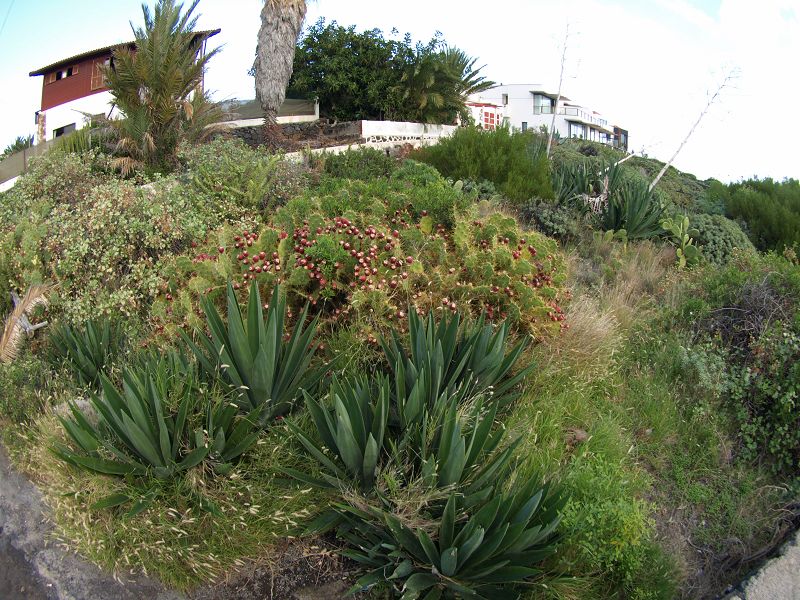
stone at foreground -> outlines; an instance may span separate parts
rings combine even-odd
[[[758,572],[741,584],[740,590],[726,596],[724,600],[800,600],[800,532],[795,534],[794,540],[785,545],[780,555],[766,562]]]

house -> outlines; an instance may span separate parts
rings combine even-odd
[[[494,130],[503,123],[503,107],[497,104],[489,102],[482,102],[469,100],[465,104],[476,126],[490,130]]]
[[[86,115],[113,115],[112,96],[106,86],[102,71],[104,65],[113,65],[113,52],[124,47],[135,51],[136,46],[135,42],[126,42],[92,50],[66,58],[30,72],[30,77],[43,76],[41,108],[36,113],[37,135],[37,143],[41,143],[61,136],[83,126],[86,120]],[[205,52],[205,43],[207,39],[219,33],[220,29],[195,32],[196,43],[202,44],[201,52]]]
[[[615,146],[627,150],[628,131],[613,125],[609,125],[607,120],[599,113],[575,102],[564,96],[547,90],[540,84],[502,84],[469,97],[470,103],[497,105],[501,108],[504,124],[524,131],[530,128],[539,129],[543,127],[549,129],[552,123],[554,131],[562,137],[576,137]]]

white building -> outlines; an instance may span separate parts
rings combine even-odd
[[[541,84],[501,84],[490,89],[471,96],[469,102],[476,105],[485,104],[500,106],[504,124],[521,130],[545,128],[549,130],[552,124],[555,131],[562,137],[586,139],[627,149],[628,131],[612,125],[598,112],[576,103],[563,95],[559,97],[556,92],[548,91]]]

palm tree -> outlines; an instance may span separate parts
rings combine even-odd
[[[478,58],[472,58],[462,50],[455,47],[448,47],[443,50],[437,49],[438,45],[435,40],[426,46],[418,46],[413,59],[407,66],[401,78],[399,89],[403,99],[410,103],[407,117],[417,121],[432,123],[453,123],[458,115],[463,119],[467,117],[466,102],[470,94],[479,92],[494,86],[494,82],[485,79],[479,72],[485,67],[474,69]]]
[[[456,47],[452,47],[448,46],[444,52],[443,59],[448,68],[456,77],[458,81],[458,91],[462,97],[466,99],[470,95],[484,91],[496,85],[495,81],[487,80],[479,73],[486,65],[474,69],[478,59],[469,56],[462,50]]]
[[[193,32],[198,18],[192,16],[199,0],[194,0],[187,10],[182,13],[183,5],[171,0],[158,0],[153,12],[143,4],[144,27],[137,28],[131,25],[135,36],[135,51],[126,47],[115,50],[112,65],[105,69],[106,84],[124,118],[105,122],[105,128],[115,142],[114,149],[118,156],[113,163],[126,175],[136,168],[144,167],[154,170],[169,170],[175,165],[178,142],[184,139],[198,141],[214,133],[214,128],[207,126],[220,120],[221,112],[200,89],[207,63],[220,49],[203,53],[203,36]]]
[[[258,36],[257,50],[254,68],[256,95],[265,113],[265,124],[268,136],[274,136],[278,110],[285,100],[286,91],[292,72],[296,44],[306,12],[306,0],[265,0],[261,13],[261,25]]]

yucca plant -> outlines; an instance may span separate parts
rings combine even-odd
[[[121,328],[107,319],[93,319],[84,323],[81,328],[66,324],[57,325],[51,332],[49,338],[49,353],[52,360],[65,362],[81,384],[94,387],[99,385],[101,373],[108,368],[114,355],[118,352],[122,344],[123,336]]]
[[[337,488],[348,486],[353,480],[363,492],[374,488],[378,464],[382,456],[389,412],[390,387],[387,377],[379,376],[374,384],[365,376],[339,381],[334,378],[328,396],[328,402],[314,400],[309,394],[305,393],[305,401],[322,443],[311,440],[294,422],[287,423],[290,429],[312,456],[319,462],[323,469],[323,479],[315,478],[296,470],[288,469],[287,473],[296,478],[316,486]],[[326,447],[335,456],[331,459],[325,451]]]
[[[123,374],[123,391],[119,391],[105,375],[99,375],[103,394],[92,396],[92,403],[99,417],[96,425],[75,405],[71,406],[72,418],[59,417],[68,435],[80,450],[76,451],[62,444],[56,444],[53,449],[57,456],[75,466],[100,473],[116,475],[143,475],[152,473],[156,478],[165,479],[198,465],[209,452],[202,429],[189,430],[189,418],[195,408],[197,389],[191,382],[180,387],[176,410],[173,414],[166,406],[170,400],[153,377],[128,370]]]
[[[444,317],[437,323],[432,314],[423,320],[412,309],[409,313],[409,342],[407,351],[403,340],[395,330],[390,339],[381,340],[384,354],[393,371],[398,388],[396,394],[411,394],[420,381],[426,385],[416,393],[425,398],[430,409],[446,390],[452,391],[462,386],[469,386],[472,393],[490,392],[496,402],[503,406],[517,398],[514,389],[536,366],[532,364],[511,376],[511,370],[525,349],[526,341],[521,341],[506,352],[510,326],[508,321],[495,330],[491,325],[485,323],[483,316],[470,328],[460,331],[460,318],[458,314],[450,318]],[[405,399],[397,397],[398,402],[403,403]]]
[[[629,182],[620,186],[617,192],[611,195],[600,217],[603,231],[617,231],[624,230],[628,240],[641,239],[647,239],[661,235],[663,231],[660,224],[664,209],[645,184],[633,182]]]
[[[401,600],[413,600],[423,595],[425,600],[444,598],[468,598],[494,600],[519,598],[521,586],[542,574],[539,564],[555,551],[555,533],[560,520],[558,512],[564,502],[533,479],[515,489],[505,493],[497,492],[481,506],[463,511],[457,493],[450,496],[441,515],[434,522],[435,527],[410,526],[391,513],[372,508],[358,508],[344,504],[338,507],[345,519],[337,533],[350,547],[342,553],[370,570],[356,584],[352,591],[367,589],[376,584],[388,582],[402,593]]]
[[[181,331],[181,335],[197,358],[202,369],[212,377],[219,377],[234,389],[236,396],[234,400],[243,412],[249,414],[258,409],[261,423],[286,414],[294,407],[303,390],[313,391],[324,373],[325,367],[310,368],[318,344],[313,341],[316,331],[317,317],[305,328],[308,306],[301,312],[291,335],[287,341],[283,340],[286,309],[286,300],[280,294],[279,286],[275,286],[265,320],[258,286],[253,282],[250,289],[246,320],[243,315],[232,286],[228,284],[227,299],[227,324],[225,324],[213,303],[205,297],[203,305],[211,335],[196,331],[199,344],[195,344],[189,336]]]

